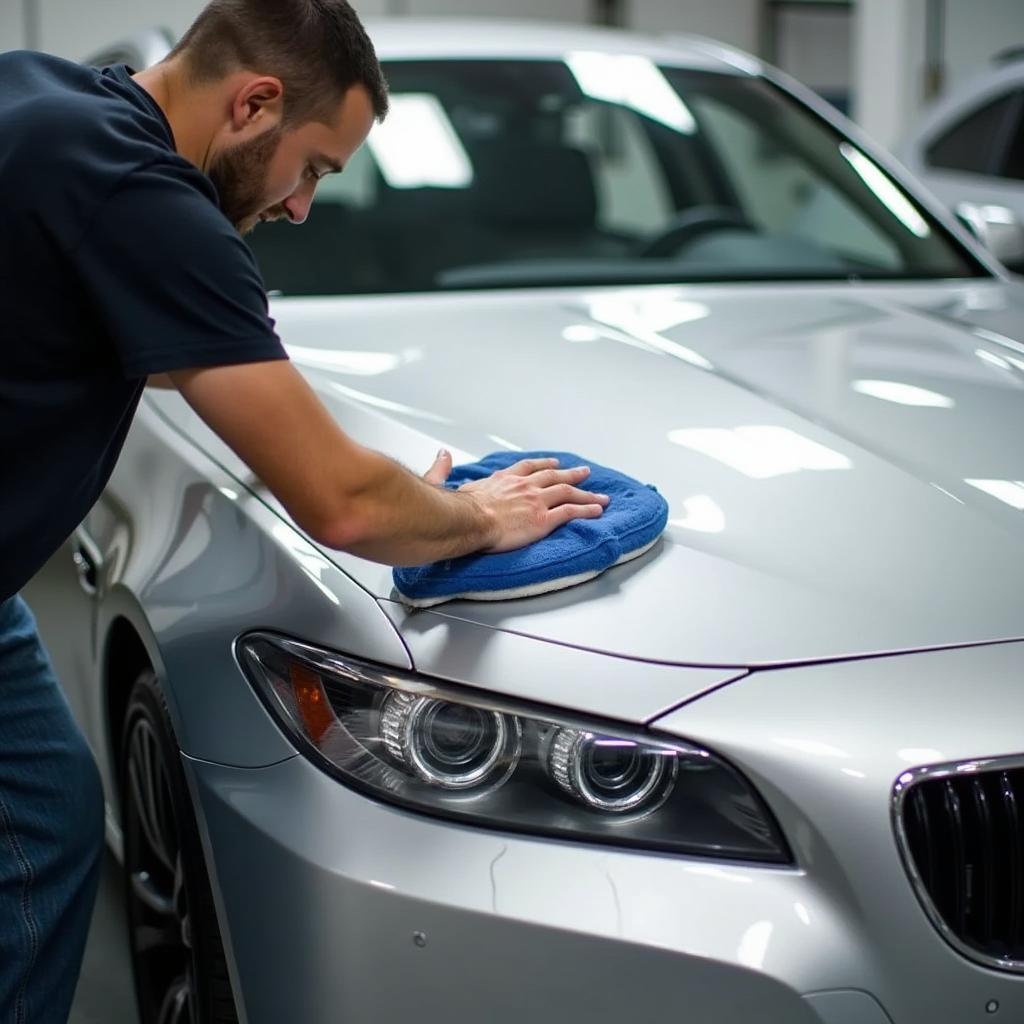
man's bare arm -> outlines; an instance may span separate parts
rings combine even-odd
[[[510,550],[533,542],[573,518],[599,516],[607,499],[577,488],[589,471],[584,468],[556,469],[553,460],[522,463],[453,492],[423,480],[380,453],[357,444],[340,429],[300,373],[287,361],[270,362],[172,372],[169,376],[198,414],[253,470],[304,529],[320,543],[394,566],[419,564],[482,550]],[[438,474],[435,463],[435,484],[447,476],[447,468]]]

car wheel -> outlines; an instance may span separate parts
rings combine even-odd
[[[238,1020],[198,830],[166,704],[153,671],[145,670],[134,683],[123,722],[119,775],[123,813],[124,857],[129,941],[140,1024],[237,1024]]]

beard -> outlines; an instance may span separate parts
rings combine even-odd
[[[241,234],[247,234],[258,222],[259,216],[266,208],[265,188],[269,163],[276,152],[282,136],[282,128],[278,126],[253,139],[242,143],[220,154],[211,164],[207,172],[217,191],[222,212]]]

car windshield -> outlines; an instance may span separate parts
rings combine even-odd
[[[643,56],[580,51],[557,60],[403,60],[386,64],[393,109],[341,174],[323,179],[305,225],[263,224],[249,238],[270,292],[298,295],[413,292],[478,288],[737,280],[907,279],[976,276],[986,271],[868,156],[826,122],[762,78],[657,65]]]

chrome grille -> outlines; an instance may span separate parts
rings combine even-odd
[[[954,946],[970,958],[999,969],[1024,972],[1024,757],[938,766],[904,774],[896,787],[894,811],[896,830],[904,860],[923,904],[933,922]]]

